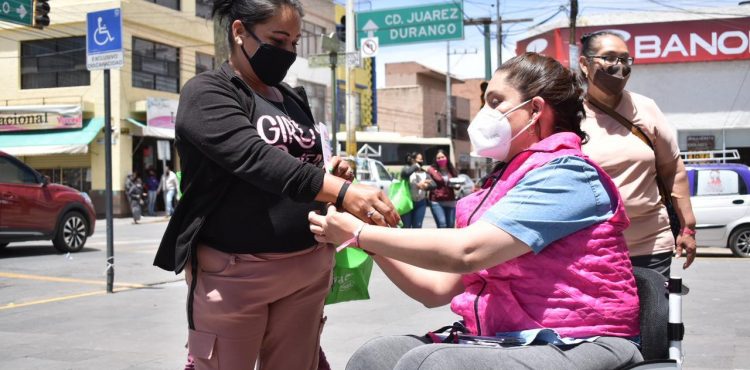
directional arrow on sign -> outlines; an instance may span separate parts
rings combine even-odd
[[[368,20],[368,21],[361,30],[368,33],[368,38],[372,38],[374,37],[374,33],[379,29],[378,25],[372,20]]]
[[[19,15],[21,19],[26,18],[24,17],[28,14],[27,11],[23,5],[22,3],[19,8],[16,9],[16,11]]]

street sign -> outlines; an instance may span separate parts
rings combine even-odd
[[[379,41],[377,37],[367,38],[361,39],[361,44],[360,48],[361,54],[363,58],[371,58],[376,56],[379,48]]]
[[[345,53],[337,53],[337,65],[341,66],[350,63],[352,67],[357,67],[361,65],[361,60],[359,51],[347,54]],[[316,54],[308,57],[309,68],[330,67],[330,54]]]
[[[116,8],[95,12],[87,13],[87,70],[97,70],[119,68],[124,65],[123,45],[122,34],[122,20],[120,8]]]
[[[0,21],[14,23],[29,26],[33,26],[33,0],[2,0],[0,3]]]
[[[404,8],[397,8],[356,13],[357,41],[366,38],[378,37],[380,46],[446,40],[463,39],[464,35],[463,14],[462,2],[452,2]]]

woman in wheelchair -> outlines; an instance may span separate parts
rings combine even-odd
[[[608,175],[597,165],[580,153],[586,134],[580,130],[581,119],[585,116],[581,87],[574,74],[553,59],[530,52],[509,60],[497,69],[486,91],[486,103],[468,127],[475,154],[506,163],[488,178],[482,190],[464,198],[457,205],[457,229],[436,230],[394,229],[366,224],[350,215],[330,207],[326,216],[310,214],[311,229],[319,241],[359,247],[371,253],[383,271],[402,291],[430,308],[450,303],[452,310],[464,319],[462,325],[456,325],[448,339],[438,335],[377,337],[361,347],[348,362],[347,369],[613,369],[641,361],[642,357],[633,341],[639,337],[639,307],[636,285],[622,231],[629,225],[622,200]],[[458,326],[462,326],[463,334],[455,331]]]

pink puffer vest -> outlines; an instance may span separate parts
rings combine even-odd
[[[615,191],[609,194],[611,199],[617,202],[617,208],[613,216],[608,220],[581,230],[550,244],[538,254],[529,253],[491,268],[462,276],[465,292],[452,299],[451,309],[463,317],[467,328],[477,335],[485,335],[539,328],[553,328],[563,337],[583,338],[600,335],[626,337],[639,335],[639,301],[626,244],[622,232],[629,224],[619,193]],[[559,133],[549,137],[516,156],[509,164],[495,185],[464,198],[457,205],[457,227],[464,227],[480,219],[483,213],[496,203],[530,171],[562,156],[575,156],[583,158],[597,170],[606,188],[616,189],[609,176],[597,165],[585,157],[580,150],[581,142],[579,137],[571,133]]]

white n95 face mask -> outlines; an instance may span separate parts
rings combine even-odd
[[[480,110],[470,124],[467,131],[473,148],[471,156],[485,157],[500,161],[505,160],[509,152],[511,142],[535,122],[532,120],[514,136],[511,137],[512,131],[510,123],[507,117],[509,114],[528,103],[530,99],[513,108],[504,114],[486,105]]]

